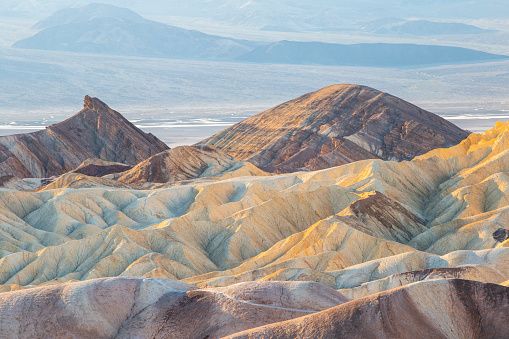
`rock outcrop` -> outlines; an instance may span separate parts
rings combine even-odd
[[[279,172],[290,172],[298,170],[315,170],[327,168],[365,159],[408,160],[436,148],[454,146],[470,134],[436,115],[395,97],[364,86],[352,85],[335,85],[305,95],[254,116],[224,130],[201,142],[205,145],[212,145],[232,155],[239,160],[248,160],[265,170]]]
[[[509,239],[509,230],[501,228],[500,228],[494,232],[493,233],[493,237],[496,241],[500,242],[504,242],[505,240]]]
[[[84,109],[74,116],[60,123],[52,125],[43,130],[34,133],[6,136],[0,137],[0,176],[7,175],[13,175],[21,178],[32,177],[48,177],[65,173],[77,168],[82,162],[89,158],[98,158],[103,160],[123,163],[129,165],[133,165],[169,148],[152,134],[146,134],[137,128],[121,115],[96,98],[85,96]]]

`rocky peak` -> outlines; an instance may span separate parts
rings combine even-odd
[[[501,228],[499,228],[492,234],[494,239],[498,242],[503,242],[508,239],[509,239],[509,230]]]
[[[287,102],[249,118],[204,140],[202,144],[213,145],[231,154],[239,160],[247,160],[268,171],[285,172],[300,170],[318,170],[364,159],[407,160],[436,148],[453,146],[467,137],[469,133],[440,117],[392,95],[361,85],[342,84],[330,86]]]
[[[97,98],[89,97],[91,96],[86,95],[84,99],[84,109],[86,110],[90,110],[98,112],[107,112],[112,110],[103,102]]]
[[[74,169],[87,159],[92,158],[121,163],[127,165],[132,166],[156,154],[168,149],[167,145],[149,133],[145,133],[135,126],[120,114],[109,107],[101,100],[86,95],[84,101],[84,108],[79,112],[65,121],[52,125],[44,130],[28,134],[4,137],[0,137],[0,175],[14,175],[22,178],[31,176],[36,177],[46,177],[63,174]],[[13,142],[17,147],[12,147]]]

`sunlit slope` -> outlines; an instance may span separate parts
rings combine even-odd
[[[439,147],[449,147],[457,144],[468,136],[469,132],[463,130],[446,120],[394,96],[365,86],[342,84],[327,87],[300,97],[253,116],[221,131],[201,142],[205,145],[213,145],[234,156],[239,160],[248,160],[259,167],[279,173],[292,172],[299,170],[319,170],[367,159],[398,160],[410,160],[417,156]]]
[[[495,128],[481,135],[473,135],[453,148],[434,151],[412,161],[396,162],[367,160],[325,170],[264,177],[249,176],[215,181],[194,183],[151,190],[136,190],[120,188],[58,189],[36,192],[26,192],[4,189],[0,191],[0,252],[0,282],[5,290],[40,284],[116,276],[160,277],[180,280],[200,286],[226,286],[239,282],[255,280],[308,280],[322,282],[354,298],[430,278],[461,278],[501,284],[509,280],[509,241],[497,244],[491,233],[509,223],[508,202],[508,124],[498,124]]]

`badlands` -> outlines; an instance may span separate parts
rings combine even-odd
[[[422,154],[405,161],[366,159],[320,170],[283,173],[291,168],[282,168],[278,175],[218,146],[183,146],[152,155],[147,150],[138,164],[97,156],[45,186],[36,189],[20,188],[25,179],[9,172],[0,191],[0,338],[409,338],[508,338],[509,328],[509,241],[504,235],[509,219],[509,124],[499,123],[484,134],[471,134],[453,147],[423,151],[414,147],[397,148],[407,140],[434,140],[398,134],[390,157],[413,150]],[[434,118],[434,122],[416,129],[450,144],[467,133]],[[360,88],[361,93],[375,91],[364,87],[335,86],[333,92]],[[383,109],[374,119],[397,120],[384,117],[395,110]],[[457,129],[458,135],[444,132],[441,138],[440,129]],[[386,146],[378,157],[386,156]],[[370,118],[361,122],[368,127]]]

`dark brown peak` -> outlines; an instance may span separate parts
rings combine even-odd
[[[316,94],[337,92],[342,93],[348,92],[353,93],[359,93],[363,91],[371,92],[375,95],[384,94],[384,92],[378,90],[365,85],[351,84],[334,84],[336,85],[331,85],[320,89],[309,94],[315,93]],[[335,95],[329,94],[333,96]]]
[[[70,128],[70,126],[77,127],[85,121],[91,126],[97,125],[100,116],[106,116],[110,118],[115,120],[119,120],[135,129],[138,129],[133,125],[119,113],[110,108],[109,106],[97,98],[91,97],[86,95],[84,99],[84,106],[82,110],[77,113],[73,116],[63,121],[50,126],[49,127],[53,129],[58,128]]]
[[[11,180],[16,178],[15,176],[11,175],[3,175],[5,176],[0,176],[0,187],[7,182]]]
[[[416,106],[402,99],[390,94],[368,86],[355,84],[336,84],[320,89],[313,93],[317,94],[326,93],[331,93],[330,96],[335,98],[335,95],[331,92],[337,92],[337,94],[349,93],[356,95],[362,92],[366,95],[373,97],[381,96],[382,97],[387,98],[389,97],[395,99],[399,102],[408,104]]]

